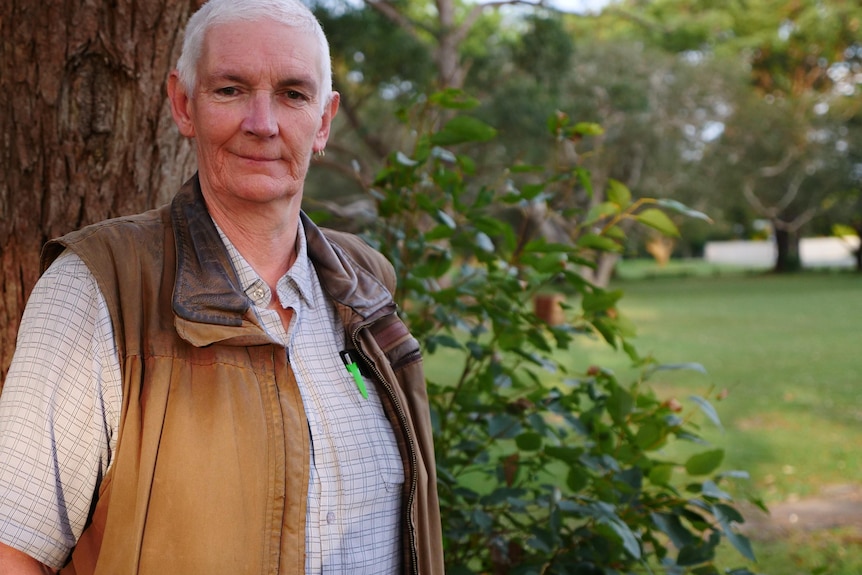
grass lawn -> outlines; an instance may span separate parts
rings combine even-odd
[[[846,484],[862,484],[862,354],[858,351],[862,318],[862,277],[847,273],[823,273],[784,277],[761,274],[706,273],[697,268],[693,273],[640,275],[641,279],[621,279],[613,285],[626,291],[620,307],[638,328],[635,344],[642,354],[651,354],[663,363],[701,362],[709,374],[681,371],[659,372],[652,382],[661,395],[677,396],[683,403],[690,394],[709,394],[724,423],[723,432],[703,421],[705,436],[727,450],[726,468],[745,469],[752,474],[751,491],[770,504],[818,495],[824,488]],[[862,573],[862,540],[837,530],[828,533],[796,535],[782,541],[754,542],[762,573],[777,575],[824,573],[847,575]],[[627,372],[627,360],[595,343],[588,343],[577,350],[575,362],[589,361]],[[727,397],[718,402],[715,395],[727,389]]]
[[[638,327],[634,343],[642,355],[651,354],[663,363],[699,362],[708,370],[706,375],[692,371],[657,372],[651,383],[661,396],[674,396],[691,408],[690,394],[708,395],[720,414],[724,429],[715,428],[705,417],[698,419],[708,440],[728,451],[724,468],[747,470],[752,478],[746,489],[770,505],[818,495],[826,487],[862,483],[862,354],[858,350],[862,328],[862,277],[848,273],[807,273],[789,277],[715,269],[699,266],[653,271],[643,264],[625,265],[614,285],[626,292],[619,309]],[[755,551],[760,559],[757,571],[771,575],[821,574],[846,575],[862,573],[862,534],[839,529],[811,534],[791,535],[772,541],[755,540]],[[593,363],[615,369],[624,383],[636,376],[622,353],[615,353],[601,342],[586,339],[573,347],[571,365],[580,372]],[[729,548],[727,566],[743,561]],[[429,358],[429,371],[433,370],[434,357]],[[725,389],[726,398],[716,397]]]

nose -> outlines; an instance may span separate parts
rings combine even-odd
[[[278,126],[273,108],[273,102],[266,91],[258,91],[251,94],[247,102],[248,104],[245,116],[243,120],[242,126],[243,132],[260,137],[271,137],[276,135],[278,131]]]

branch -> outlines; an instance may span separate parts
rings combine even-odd
[[[355,226],[362,227],[363,224],[374,221],[378,215],[373,201],[367,198],[363,198],[358,200],[347,203],[313,198],[307,198],[308,203],[314,206],[320,206],[336,217],[349,221]]]
[[[644,166],[644,152],[643,145],[636,141],[633,146],[635,151],[635,155],[632,159],[632,163],[631,170],[626,182],[626,186],[631,189],[633,189],[639,185],[641,179],[643,164]]]
[[[386,0],[366,0],[366,4],[379,12],[413,36],[418,39],[418,31],[421,30],[434,35],[435,31],[422,23],[411,19],[406,16]]]
[[[775,210],[779,213],[783,212],[793,201],[797,196],[802,183],[806,177],[803,171],[797,173],[789,184],[786,192],[779,202],[775,205]]]
[[[496,0],[479,4],[475,4],[462,22],[452,34],[452,38],[455,43],[459,44],[465,40],[471,29],[485,9],[496,9],[503,6],[516,5],[524,5],[536,8],[546,8],[557,12],[561,11],[547,4],[545,0],[538,0],[534,1],[528,0]]]
[[[613,13],[625,19],[630,20],[636,24],[650,31],[659,33],[665,36],[669,34],[670,30],[658,23],[647,19],[637,14],[618,8],[609,7],[604,11],[608,13]]]
[[[791,233],[795,233],[803,226],[812,220],[817,214],[819,210],[815,207],[810,207],[801,214],[789,222],[777,219],[777,218],[773,220],[773,225],[777,228]]]
[[[364,126],[357,111],[357,107],[353,106],[351,100],[347,97],[343,90],[338,89],[338,80],[333,78],[334,87],[341,95],[340,105],[339,110],[346,119],[353,130],[364,143],[380,160],[387,156],[389,151],[380,138],[372,134]]]
[[[758,174],[763,177],[774,177],[784,172],[790,165],[792,161],[798,157],[800,150],[796,147],[791,147],[778,164],[771,166],[767,166],[759,169]]]
[[[772,220],[776,217],[774,210],[765,206],[756,195],[754,192],[753,185],[749,179],[746,179],[743,184],[743,195],[754,210],[763,216]]]
[[[327,158],[313,160],[314,165],[324,169],[333,171],[341,174],[350,179],[355,181],[365,190],[369,189],[373,181],[373,175],[369,175],[370,171],[367,165],[359,159],[359,155],[349,148],[331,140],[327,146],[327,150],[334,152],[336,157],[340,156],[352,159],[348,162],[344,161],[330,160]]]

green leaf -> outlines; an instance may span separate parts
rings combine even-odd
[[[704,374],[708,373],[706,369],[702,364],[694,362],[686,362],[688,363],[664,364],[659,364],[654,366],[650,369],[650,373],[654,372],[663,371],[688,370],[695,371]]]
[[[592,325],[601,335],[605,341],[615,349],[618,347],[617,336],[617,331],[613,325],[604,318],[597,318],[592,321]]]
[[[719,474],[717,477],[722,478],[728,477],[736,479],[742,479],[746,480],[750,479],[750,473],[746,471],[742,470],[729,470]]]
[[[485,216],[471,217],[471,223],[479,230],[491,236],[494,236],[505,233],[512,229],[506,223],[494,218]]]
[[[608,182],[607,199],[623,209],[627,208],[631,203],[631,192],[624,184],[616,180],[612,179]]]
[[[518,420],[512,416],[504,413],[494,415],[488,419],[488,433],[490,437],[495,439],[512,438],[521,432],[522,427]]]
[[[648,478],[653,484],[663,486],[669,485],[672,477],[674,466],[666,463],[662,463],[653,466],[649,473]]]
[[[635,439],[638,446],[644,450],[653,450],[659,448],[663,443],[666,436],[666,427],[655,421],[646,421],[638,430]]]
[[[531,258],[531,264],[535,271],[544,274],[555,273],[565,269],[567,258],[565,253],[550,253],[538,258]]]
[[[608,201],[609,202],[604,202],[594,205],[589,211],[584,221],[584,225],[589,225],[603,218],[614,216],[620,213],[621,209],[616,203]]]
[[[595,501],[586,506],[585,510],[600,524],[605,526],[611,530],[620,540],[626,552],[635,559],[641,559],[641,554],[640,543],[636,535],[620,517],[617,512],[618,508],[609,503],[599,501]]]
[[[627,238],[625,231],[619,226],[615,225],[607,228],[603,231],[604,236],[610,238],[614,239],[620,242],[624,242]]]
[[[449,150],[438,146],[434,146],[431,150],[431,156],[443,162],[453,164],[457,163],[457,156]]]
[[[567,476],[566,483],[567,487],[574,493],[578,493],[586,487],[589,481],[589,475],[585,469],[579,465],[574,465],[569,468]]]
[[[592,199],[594,194],[591,178],[589,171],[583,168],[576,168],[574,172],[579,182],[586,192],[589,198]]]
[[[701,410],[718,428],[723,430],[723,427],[721,423],[720,418],[717,412],[710,402],[704,398],[699,396],[690,396],[691,400],[698,404]]]
[[[585,122],[580,122],[571,128],[571,132],[586,136],[595,136],[604,134],[604,130],[600,124]]]
[[[755,562],[756,558],[750,542],[746,536],[736,532],[733,528],[732,523],[742,523],[742,516],[734,508],[722,504],[718,504],[713,507],[713,513],[719,521],[722,531],[725,536],[737,550],[741,554],[750,561]]]
[[[712,219],[704,213],[694,210],[675,200],[669,199],[658,199],[656,203],[660,206],[677,212],[692,218],[699,219],[712,223]]]
[[[410,167],[415,166],[419,163],[418,162],[410,158],[400,151],[396,152],[396,162],[401,165]]]
[[[444,275],[450,269],[452,262],[452,258],[450,252],[432,251],[427,254],[421,264],[414,266],[412,273],[415,278],[438,278]]]
[[[509,168],[512,173],[540,173],[544,171],[545,167],[541,165],[523,164],[515,164],[509,167]]]
[[[579,458],[583,454],[583,449],[579,448],[559,446],[546,446],[544,450],[547,455],[553,458],[569,464],[574,464],[578,462]]]
[[[660,531],[666,534],[677,549],[680,549],[695,542],[696,538],[683,524],[679,516],[667,513],[652,513],[651,518]]]
[[[627,416],[631,413],[634,405],[634,401],[630,393],[617,386],[612,390],[607,402],[607,409],[609,414],[614,421],[618,423],[624,421]]]
[[[542,445],[542,437],[540,434],[533,432],[527,432],[516,437],[516,443],[519,449],[526,451],[538,451]]]
[[[495,249],[493,242],[489,236],[483,232],[478,232],[475,236],[475,245],[480,249],[488,253],[493,253]]]
[[[425,241],[431,242],[442,239],[447,239],[452,237],[454,232],[452,228],[447,225],[439,224],[425,234]]]
[[[583,248],[596,249],[601,251],[616,252],[623,252],[623,246],[613,239],[592,233],[582,235],[577,241],[577,245]]]
[[[684,546],[680,551],[677,558],[677,565],[682,566],[693,566],[713,560],[715,555],[713,547],[707,544],[702,543],[700,544],[693,544]]]
[[[450,88],[445,90],[434,93],[428,98],[431,102],[447,109],[459,109],[463,110],[472,109],[476,107],[480,104],[479,100],[471,96],[460,90],[454,88]]]
[[[702,484],[701,493],[706,497],[710,497],[714,499],[719,499],[729,501],[733,500],[729,494],[722,490],[711,480],[707,480]]]
[[[524,184],[520,189],[522,198],[525,200],[531,200],[535,199],[538,195],[544,191],[546,187],[544,183],[540,183],[538,184]]]
[[[456,224],[453,218],[449,214],[442,210],[438,210],[436,213],[436,217],[438,221],[453,230],[456,228]]]
[[[723,520],[729,523],[735,522],[733,523],[741,524],[745,522],[745,520],[741,513],[736,509],[726,504],[718,503],[713,506],[713,513],[720,521]]]
[[[584,294],[582,302],[582,307],[585,312],[590,313],[605,311],[614,307],[623,296],[623,292],[619,290],[606,291],[602,290],[595,290],[595,291]]]
[[[433,344],[454,349],[463,349],[462,344],[457,340],[451,336],[443,334],[445,335],[438,335],[427,338],[429,342],[433,341]]]
[[[497,131],[493,128],[480,120],[467,116],[458,116],[450,121],[438,132],[431,137],[431,142],[436,145],[446,146],[468,142],[484,142],[493,139],[496,135]]]
[[[677,227],[663,211],[653,208],[649,208],[635,215],[635,219],[641,223],[657,230],[663,234],[669,236],[679,237],[680,235]]]
[[[713,449],[715,450],[706,451],[692,456],[686,461],[685,466],[686,470],[689,475],[706,475],[716,470],[722,463],[724,456],[724,449]]]

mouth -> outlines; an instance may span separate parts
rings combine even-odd
[[[274,162],[278,160],[278,158],[261,157],[253,156],[240,156],[240,158],[247,161],[261,163]]]
[[[242,160],[253,162],[274,162],[279,160],[281,158],[278,156],[274,156],[263,154],[253,154],[237,153],[236,156]]]

